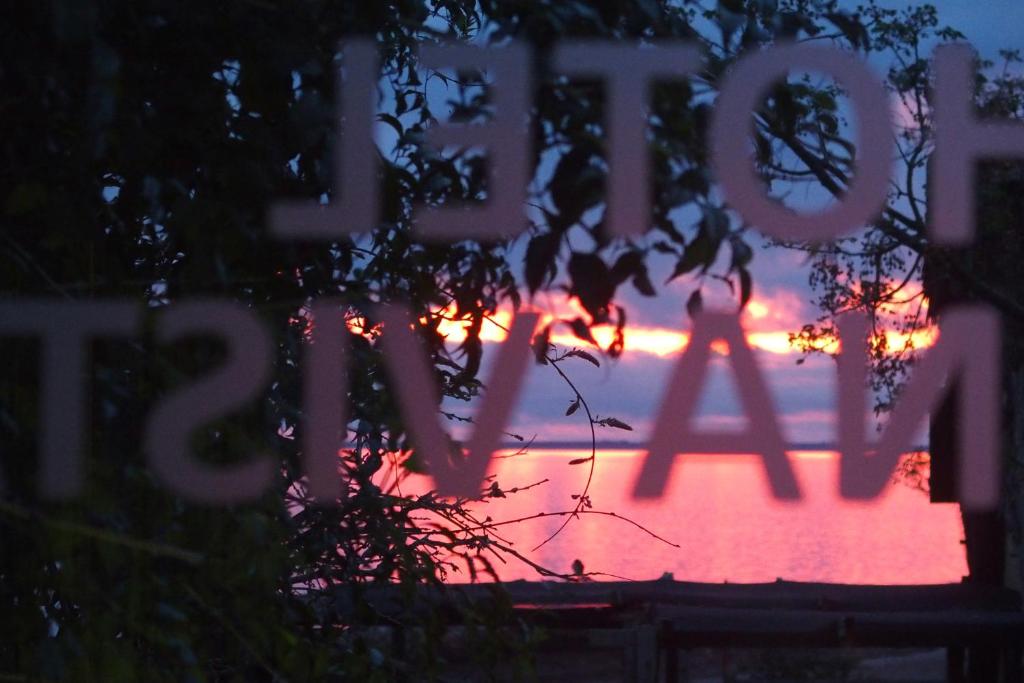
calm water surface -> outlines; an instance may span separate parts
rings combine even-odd
[[[537,551],[530,551],[562,524],[563,517],[542,518],[502,527],[502,534],[533,560],[552,569],[569,572],[573,561],[580,558],[587,571],[598,571],[632,579],[653,579],[670,571],[677,580],[751,582],[786,580],[889,584],[959,582],[966,571],[958,506],[930,503],[926,494],[903,483],[892,483],[881,497],[871,503],[843,501],[837,493],[838,457],[834,452],[796,452],[789,454],[804,496],[800,502],[785,502],[772,499],[759,458],[753,456],[689,455],[678,458],[664,497],[656,501],[634,501],[630,495],[641,461],[637,451],[599,451],[590,495],[595,510],[615,511],[681,546],[672,548],[621,520],[591,514],[571,522],[560,535]],[[589,466],[567,464],[590,453],[565,450],[531,450],[528,454],[496,459],[493,470],[503,490],[548,479],[543,485],[481,505],[479,513],[496,521],[573,508],[572,494],[582,490]],[[497,568],[502,579],[540,579],[532,568],[512,561]],[[427,480],[418,477],[402,489],[426,489]],[[454,581],[468,581],[468,576],[454,576]]]

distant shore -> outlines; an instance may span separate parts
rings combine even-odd
[[[501,449],[520,449],[526,447],[539,450],[589,450],[592,446],[592,442],[583,440],[573,441],[532,441],[504,441],[501,445]],[[595,446],[599,450],[645,450],[647,446],[646,442],[628,441],[598,441]],[[830,442],[808,442],[806,443],[794,443],[787,446],[787,451],[838,451],[837,444]],[[916,445],[911,449],[915,451],[928,451],[928,445]]]

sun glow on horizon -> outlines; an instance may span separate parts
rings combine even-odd
[[[799,327],[789,321],[788,312],[772,305],[775,301],[754,298],[747,306],[743,315],[746,340],[750,347],[775,355],[799,355],[802,351],[791,342],[791,335]],[[664,327],[627,324],[625,328],[623,352],[627,354],[639,353],[663,358],[682,353],[689,343],[690,333],[686,330]],[[559,320],[571,319],[584,314],[574,302],[569,302],[562,311],[543,311],[540,326],[552,325],[551,342],[558,345],[595,348],[593,344],[574,335],[566,324],[558,324]],[[910,348],[926,348],[935,344],[939,332],[933,325],[909,333],[889,329],[883,332],[887,348],[895,352]],[[512,310],[501,309],[484,321],[479,335],[484,343],[501,343],[507,338],[507,329],[512,323]],[[438,332],[454,345],[466,340],[469,321],[455,319],[454,305],[436,312],[441,318],[437,326]],[[615,329],[613,325],[604,324],[592,327],[591,332],[600,348],[608,348],[614,339]],[[829,355],[838,352],[840,345],[838,339],[825,338],[816,346]],[[728,347],[723,341],[712,344],[713,350],[722,355],[728,355]]]

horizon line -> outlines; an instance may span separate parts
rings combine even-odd
[[[597,441],[595,445],[592,441],[576,440],[556,441],[503,441],[499,448],[503,450],[535,449],[544,450],[587,450],[593,446],[598,450],[647,450],[647,442],[617,440]],[[823,442],[796,442],[786,446],[786,451],[838,451],[838,445],[834,442],[821,441]],[[915,444],[907,452],[926,451],[930,450],[927,445]]]

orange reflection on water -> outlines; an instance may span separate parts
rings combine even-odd
[[[543,517],[502,528],[502,534],[535,561],[557,571],[570,572],[573,561],[580,558],[587,571],[598,571],[632,579],[653,579],[669,571],[677,580],[751,582],[786,580],[884,584],[959,582],[966,571],[959,509],[953,504],[930,504],[927,494],[896,481],[875,502],[845,501],[838,496],[838,455],[833,452],[802,452],[789,454],[804,497],[798,502],[782,502],[771,497],[759,457],[743,455],[679,455],[662,499],[638,502],[630,495],[642,460],[642,451],[600,450],[589,494],[595,510],[611,511],[631,519],[681,547],[668,546],[623,521],[593,514],[572,521],[558,537],[534,552],[529,552],[562,524],[563,516]],[[571,494],[580,492],[587,478],[587,465],[568,465],[572,459],[588,456],[589,452],[569,450],[532,450],[527,454],[493,460],[493,469],[503,490],[548,479],[547,484],[483,504],[480,513],[497,521],[573,509]],[[532,568],[511,560],[497,569],[502,579],[541,579]],[[430,481],[416,476],[402,488],[425,491]],[[455,575],[454,581],[466,581],[469,577]]]

